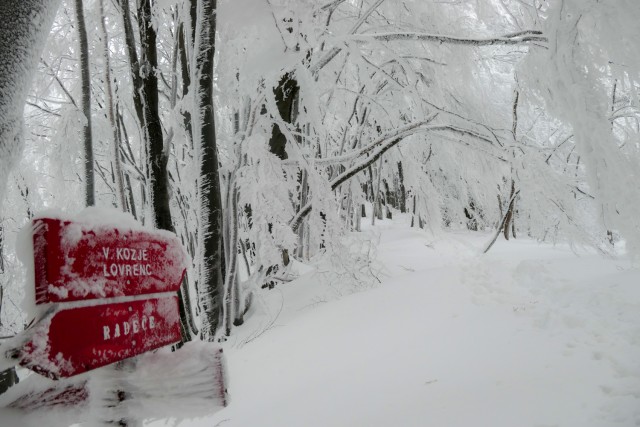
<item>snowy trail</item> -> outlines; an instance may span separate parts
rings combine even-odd
[[[498,243],[486,257],[477,255],[487,236],[460,234],[433,240],[420,232],[392,227],[382,229],[379,259],[386,265],[383,285],[333,301],[322,302],[321,284],[303,278],[268,294],[262,308],[227,344],[232,404],[213,418],[185,421],[184,426],[334,426],[561,427],[638,426],[640,422],[640,271],[631,269],[628,261],[606,260],[594,255],[575,256],[572,252],[521,240]],[[270,327],[266,327],[285,299],[285,308]]]

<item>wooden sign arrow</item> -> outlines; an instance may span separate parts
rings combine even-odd
[[[80,307],[60,310],[40,322],[33,328],[30,338],[22,349],[20,360],[21,365],[53,379],[75,375],[93,369],[180,341],[179,313],[177,296],[170,295],[164,297],[126,302]]]
[[[115,227],[88,225],[82,223],[49,218],[34,219],[33,243],[34,249],[36,304],[63,302],[177,291],[186,269],[186,257],[177,236],[167,232],[119,229]]]

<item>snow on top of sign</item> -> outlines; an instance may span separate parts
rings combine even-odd
[[[113,208],[99,207],[88,207],[75,214],[71,214],[59,209],[47,209],[35,215],[35,218],[48,218],[66,220],[93,226],[97,226],[102,225],[134,230],[149,230],[149,228],[144,226],[137,221],[132,215]]]
[[[35,218],[48,218],[72,222],[65,227],[65,231],[62,237],[64,244],[74,245],[83,237],[83,230],[105,228],[115,228],[125,231],[137,231],[150,232],[165,239],[177,241],[175,234],[167,231],[153,229],[141,224],[129,214],[110,208],[89,207],[76,214],[72,214],[56,209],[45,210],[37,214]],[[38,311],[35,304],[35,269],[43,266],[34,266],[34,248],[33,235],[35,231],[33,223],[29,223],[20,232],[17,237],[17,254],[24,266],[26,279],[22,308],[29,320],[38,316]],[[104,295],[106,279],[97,277],[89,280],[78,277],[74,280],[75,273],[71,269],[74,259],[68,259],[66,264],[63,268],[70,281],[66,283],[64,288],[57,286],[50,285],[48,289],[52,294],[62,296],[71,292],[75,295]],[[169,246],[168,258],[174,260],[176,264],[188,265],[187,254],[182,249],[181,244]],[[36,245],[41,243],[36,241]]]

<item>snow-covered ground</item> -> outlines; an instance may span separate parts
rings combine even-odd
[[[231,404],[210,418],[149,420],[145,426],[215,427],[276,427],[401,426],[468,427],[640,427],[640,271],[625,259],[606,259],[588,252],[577,255],[567,248],[544,245],[525,239],[499,240],[487,255],[479,254],[490,236],[482,233],[447,233],[436,236],[397,223],[383,222],[367,232],[379,239],[376,265],[381,265],[377,280],[355,292],[333,276],[309,271],[292,283],[283,284],[257,298],[249,318],[224,345],[229,369]],[[0,415],[0,426],[13,427],[16,418]],[[35,417],[35,425],[46,426],[48,418]],[[189,409],[174,407],[176,414]]]
[[[302,426],[566,427],[640,426],[640,271],[623,259],[606,259],[594,254],[577,255],[570,250],[521,239],[506,242],[500,239],[487,255],[478,254],[490,236],[481,234],[445,234],[435,239],[424,232],[385,222],[370,232],[379,233],[378,259],[384,266],[380,285],[336,299],[340,286],[323,284],[319,277],[307,274],[266,294],[247,323],[224,345],[229,367],[231,405],[211,418],[179,421],[178,425],[187,427]],[[149,426],[176,425],[177,419],[151,422]]]

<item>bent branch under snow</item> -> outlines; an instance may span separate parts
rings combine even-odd
[[[341,156],[340,159],[350,159],[368,156],[358,163],[352,166],[330,181],[331,192],[335,190],[341,185],[372,164],[390,149],[406,138],[419,132],[442,131],[450,131],[459,135],[464,135],[474,137],[484,142],[493,143],[490,139],[478,133],[449,125],[437,125],[425,126],[436,118],[436,114],[423,121],[407,125],[386,134],[386,135],[356,152],[355,157],[351,155]],[[295,233],[298,228],[304,219],[312,210],[312,203],[308,203],[290,220],[289,225]],[[321,164],[321,161],[316,161],[316,165]],[[334,161],[339,158],[333,158]]]

